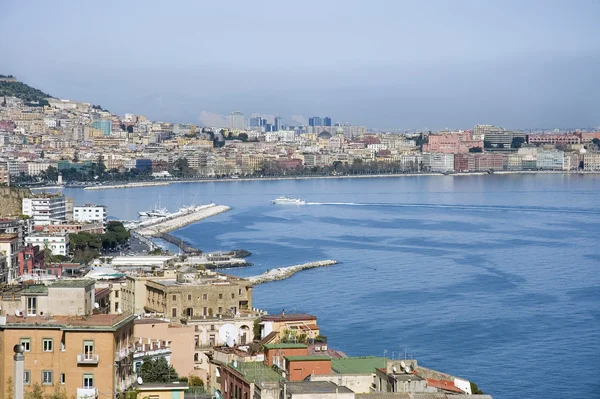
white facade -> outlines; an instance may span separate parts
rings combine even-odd
[[[39,246],[40,250],[44,250],[46,246],[51,250],[53,255],[60,255],[67,256],[69,252],[69,241],[68,234],[33,234],[25,237],[25,243],[30,244],[34,246]]]
[[[101,205],[87,204],[83,206],[75,206],[73,210],[73,220],[77,222],[92,223],[105,223],[106,221],[107,214],[105,206]]]
[[[556,150],[537,150],[537,161],[536,165],[538,169],[551,170],[565,170],[564,159],[564,152]]]
[[[22,212],[23,214],[31,217],[34,225],[47,225],[52,224],[66,220],[66,202],[64,196],[40,196],[36,197],[24,198],[22,202]]]
[[[432,153],[423,153],[423,160],[424,168],[429,170],[433,172],[449,172],[454,170],[454,154]]]

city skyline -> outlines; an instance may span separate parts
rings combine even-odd
[[[189,2],[167,7],[157,2],[106,3],[102,7],[67,1],[55,4],[6,3],[0,16],[0,35],[13,38],[0,43],[2,73],[11,73],[26,82],[59,97],[98,103],[121,115],[130,112],[172,122],[201,123],[201,116],[228,116],[234,109],[248,115],[261,110],[285,117],[318,115],[323,112],[337,116],[336,120],[383,129],[402,129],[464,127],[484,122],[515,128],[597,126],[600,120],[594,106],[600,99],[598,92],[600,60],[600,29],[594,20],[600,5],[594,1],[566,2],[464,2],[450,5],[443,2],[410,3],[376,2],[365,8],[360,2],[309,3],[302,7],[262,1],[251,5],[239,2],[206,5]],[[113,21],[88,30],[90,19]],[[501,20],[506,29],[476,20]],[[278,58],[256,49],[280,49]],[[29,29],[20,28],[23,20],[30,21]],[[32,47],[42,34],[49,38]]]

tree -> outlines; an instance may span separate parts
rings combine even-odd
[[[483,391],[479,389],[476,383],[472,382],[470,382],[471,389],[471,393],[474,394],[484,394]]]
[[[243,141],[246,142],[248,141],[248,137],[247,133],[242,133],[238,134],[237,138]]]
[[[44,390],[40,384],[36,382],[31,387],[26,393],[25,391],[24,398],[27,399],[44,399]]]
[[[599,149],[600,147],[600,139],[596,138],[594,138],[593,140],[592,138],[592,143],[596,145]]]
[[[255,319],[253,326],[253,331],[254,339],[257,340],[261,338],[261,325],[259,319]]]
[[[483,152],[483,149],[480,147],[473,147],[469,149],[469,152],[472,153],[479,153]]]
[[[51,394],[47,395],[44,395],[44,399],[68,399],[68,397],[66,393],[66,389],[62,388],[58,385],[55,385],[53,390]]]
[[[148,356],[143,358],[143,363],[139,372],[140,377],[146,382],[155,382],[166,383],[178,381],[179,377],[177,372],[172,365],[169,364],[165,357],[161,357],[156,359],[153,359]]]
[[[8,399],[14,399],[14,385],[12,377],[9,376],[7,380],[6,387],[6,394],[5,398]]]
[[[75,163],[79,162],[79,156],[78,151],[75,151],[74,154],[73,158],[73,162]]]
[[[133,133],[134,130],[133,125],[128,125],[127,128],[127,132],[129,133]]]

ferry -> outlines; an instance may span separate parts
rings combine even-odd
[[[291,205],[304,205],[305,201],[300,199],[288,197],[286,196],[281,196],[271,201],[272,204]]]

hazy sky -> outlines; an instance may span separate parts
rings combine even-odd
[[[477,123],[490,123],[508,127],[580,127],[600,125],[600,1],[507,0],[497,1],[308,0],[168,1],[0,0],[0,73],[9,73],[55,96],[100,104],[118,114],[127,112],[146,115],[152,119],[196,123],[214,118],[238,109],[248,115],[253,113],[278,114],[291,123],[293,115],[331,116],[333,120],[378,128],[468,128]]]

